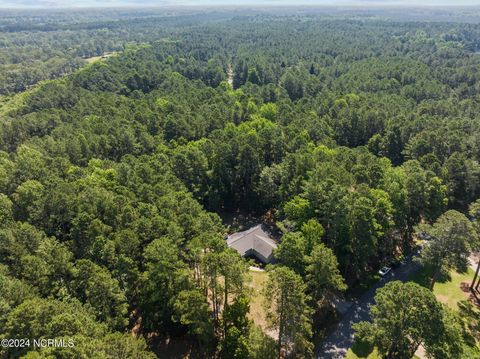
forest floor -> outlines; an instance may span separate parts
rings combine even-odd
[[[226,211],[222,212],[218,212],[223,224],[227,227],[229,233],[233,233],[235,232],[247,230],[257,225],[262,222],[261,218],[250,213],[241,211],[237,211],[231,212]]]
[[[452,309],[458,310],[458,303],[470,299],[469,285],[474,275],[474,271],[469,267],[466,273],[459,273],[455,271],[451,272],[449,277],[442,278],[435,283],[433,292],[438,300]],[[428,271],[424,269],[422,269],[414,275],[411,279],[421,285],[428,286],[430,275]]]
[[[234,75],[233,70],[231,65],[230,64],[227,72],[227,81],[229,85],[233,88],[233,77]]]

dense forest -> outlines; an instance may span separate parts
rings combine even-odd
[[[415,248],[417,235],[428,233],[434,240],[419,260],[432,270],[430,289],[396,282],[379,290],[373,323],[361,323],[356,329],[359,336],[373,343],[386,358],[410,358],[421,343],[433,358],[480,358],[478,313],[468,320],[439,303],[430,291],[438,277],[451,268],[465,269],[468,253],[479,248],[480,192],[480,27],[479,23],[390,20],[372,17],[209,12],[200,14],[171,14],[158,18],[139,13],[110,17],[64,14],[58,22],[44,14],[41,20],[2,18],[0,25],[0,94],[0,161],[0,337],[5,338],[73,338],[75,347],[0,347],[1,358],[162,358],[162,342],[186,340],[194,357],[243,358],[312,357],[334,315],[331,300],[366,284],[381,266],[404,259]],[[282,235],[264,290],[267,327],[254,324],[250,311],[249,263],[225,244],[226,227],[218,214],[243,213],[266,218]],[[414,315],[425,323],[409,332],[387,326],[385,318],[396,299],[404,308],[428,302],[427,309]],[[87,64],[82,58],[116,51],[116,55]],[[401,334],[406,340],[390,343]]]

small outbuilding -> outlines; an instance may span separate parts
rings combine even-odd
[[[263,263],[267,264],[272,262],[274,258],[273,255],[273,251],[277,248],[277,244],[266,231],[264,226],[260,224],[246,231],[234,233],[227,237],[227,245],[240,253],[243,257],[250,256],[254,257]]]

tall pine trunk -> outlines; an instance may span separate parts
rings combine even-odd
[[[434,273],[431,279],[430,285],[429,289],[433,291],[434,286],[437,280],[440,273],[440,268],[436,268]]]
[[[282,340],[284,328],[284,298],[283,293],[281,293],[280,304],[279,326],[278,345],[278,359],[281,359],[282,345]]]
[[[480,268],[480,258],[479,260],[475,274],[470,287],[470,290],[474,290],[475,282],[476,282],[479,272]],[[475,288],[476,290],[478,287],[478,283],[477,286]],[[480,280],[479,281],[480,283]]]

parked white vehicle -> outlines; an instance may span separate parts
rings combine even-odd
[[[384,267],[380,269],[378,273],[379,273],[379,275],[383,277],[387,275],[392,269],[392,268],[388,266],[384,266]]]

